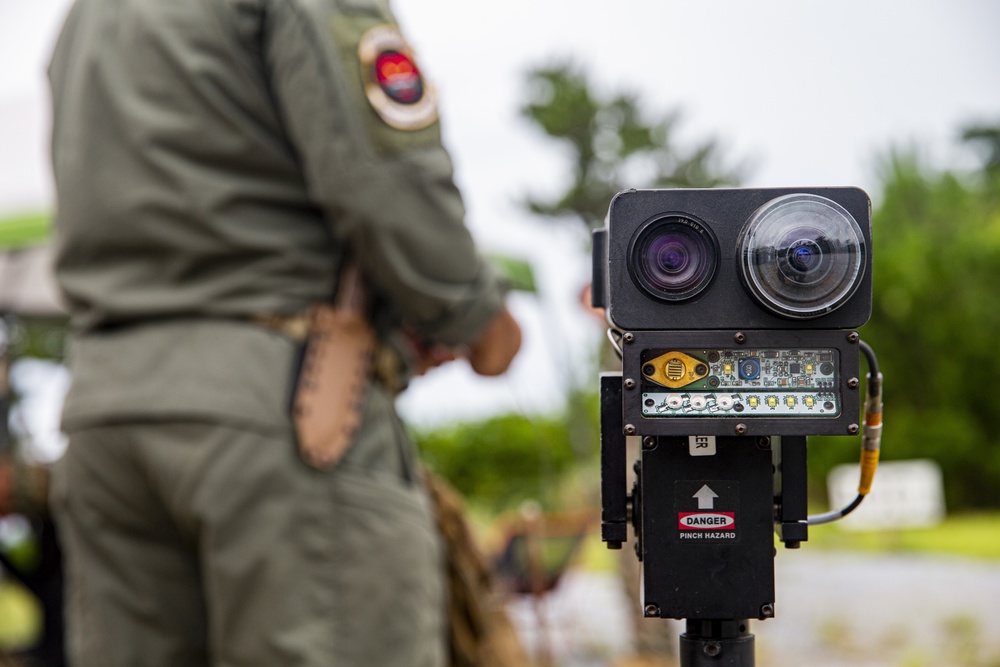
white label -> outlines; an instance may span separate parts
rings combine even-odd
[[[714,456],[716,453],[716,436],[689,436],[689,452],[691,456]]]
[[[932,460],[882,461],[875,475],[871,492],[856,510],[838,523],[844,528],[856,530],[886,530],[932,526],[943,519],[945,512],[942,472],[939,465]],[[858,476],[858,465],[835,466],[828,478],[829,497],[832,508],[844,507],[857,496]]]

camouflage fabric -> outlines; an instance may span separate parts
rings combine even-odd
[[[503,607],[503,597],[496,588],[490,567],[478,547],[468,525],[461,496],[443,479],[430,473],[425,474],[439,529],[444,541],[448,576],[449,644],[450,667],[522,667],[530,662]]]

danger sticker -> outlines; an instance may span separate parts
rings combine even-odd
[[[735,512],[678,512],[678,526],[680,530],[695,531],[735,531]]]

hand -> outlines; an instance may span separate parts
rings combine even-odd
[[[475,373],[486,376],[496,376],[505,372],[509,367],[521,344],[521,330],[517,322],[505,307],[491,322],[477,340],[470,345],[468,360]]]
[[[413,376],[420,376],[443,364],[459,358],[459,350],[427,342],[411,332],[403,331],[405,339],[410,348],[410,353],[415,361],[415,365],[411,370]]]

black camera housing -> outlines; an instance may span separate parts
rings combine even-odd
[[[630,190],[619,193],[611,202],[607,227],[594,233],[594,272],[593,301],[595,306],[606,308],[613,324],[625,331],[653,330],[846,329],[859,327],[870,318],[872,304],[871,253],[871,201],[863,190],[853,187],[825,187],[817,188],[698,189]],[[832,311],[811,317],[797,318],[776,312],[748,287],[741,264],[741,247],[748,222],[760,208],[779,197],[802,194],[822,197],[845,209],[857,223],[863,242],[862,266],[853,292]],[[690,221],[700,247],[716,246],[716,267],[707,280],[697,280],[693,295],[680,294],[676,300],[655,294],[635,265],[635,245],[641,238],[644,229],[671,219]]]

